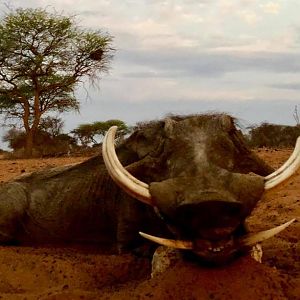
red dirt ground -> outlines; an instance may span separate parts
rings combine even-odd
[[[20,247],[0,246],[0,299],[54,299],[180,299],[184,300],[205,299],[255,300],[260,299],[300,299],[300,172],[280,187],[266,194],[260,202],[253,214],[249,219],[250,230],[257,231],[270,228],[294,218],[298,218],[290,227],[275,237],[263,243],[263,263],[259,264],[249,257],[240,258],[226,267],[218,268],[205,268],[189,262],[179,262],[164,273],[152,279],[150,277],[150,262],[146,259],[139,258],[129,255],[110,255],[101,253],[100,249],[89,247],[58,248],[49,246],[37,247]],[[82,161],[85,158],[55,158],[57,159],[5,160],[0,158],[0,181],[4,182],[22,174],[38,169]],[[292,150],[277,150],[259,149],[258,154],[273,166],[278,167],[287,159]]]

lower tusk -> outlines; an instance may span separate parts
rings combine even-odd
[[[254,246],[259,243],[274,236],[282,231],[292,224],[296,220],[295,218],[281,225],[268,230],[262,231],[258,233],[250,234],[246,236],[239,238],[236,242],[237,249],[241,249],[246,247],[250,247]],[[167,239],[154,236],[141,232],[138,233],[145,238],[158,244],[168,247],[178,249],[193,250],[193,241],[179,240]],[[216,248],[214,249],[210,249],[214,252],[220,252],[221,248]]]
[[[141,232],[139,232],[140,235],[145,238],[158,244],[168,247],[178,249],[184,249],[189,250],[193,249],[193,244],[191,241],[187,241],[179,240],[168,239],[157,237]]]
[[[258,233],[250,234],[239,239],[238,242],[241,246],[242,247],[250,247],[255,245],[265,240],[270,238],[279,233],[285,229],[295,221],[296,220],[295,218],[281,225],[268,230],[262,231]]]
[[[287,179],[291,176],[297,171],[300,166],[300,136],[297,140],[295,148],[292,154],[288,160],[277,170],[269,175],[265,177],[265,190],[268,190],[278,185]]]

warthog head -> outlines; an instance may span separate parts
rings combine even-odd
[[[117,127],[112,127],[108,132],[103,143],[103,157],[108,171],[115,182],[131,196],[153,207],[157,214],[167,225],[174,238],[168,239],[153,236],[143,233],[141,235],[155,242],[171,247],[190,250],[204,260],[217,263],[226,261],[231,258],[242,249],[246,249],[267,238],[277,233],[290,224],[293,220],[276,228],[255,234],[246,234],[244,227],[244,221],[250,214],[265,191],[277,185],[291,175],[298,166],[297,155],[293,154],[289,161],[282,168],[270,174],[273,170],[248,149],[240,131],[236,129],[233,117],[222,114],[206,115],[168,118],[162,122],[158,122],[155,134],[150,135],[146,126],[137,131],[128,139],[135,143],[136,151],[142,160],[148,161],[147,167],[141,168],[147,173],[153,173],[157,176],[148,176],[147,184],[129,173],[134,166],[123,167],[117,157],[114,147],[114,137]],[[152,144],[151,152],[144,150]],[[140,170],[136,176],[143,172]]]

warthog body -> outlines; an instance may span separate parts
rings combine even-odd
[[[225,239],[230,235],[240,235],[244,233],[244,222],[259,200],[264,190],[264,177],[273,170],[249,150],[240,131],[236,129],[233,118],[223,114],[177,117],[170,117],[160,121],[151,122],[140,127],[117,148],[117,154],[122,164],[133,175],[148,184],[156,209],[156,214],[152,207],[139,202],[129,196],[114,183],[107,172],[101,155],[92,158],[80,164],[36,172],[1,185],[0,190],[0,242],[5,243],[80,242],[99,243],[111,246],[118,245],[122,248],[131,249],[137,246],[143,239],[137,235],[139,231],[171,237],[175,234],[177,238],[191,240],[196,244],[202,241],[219,241]]]

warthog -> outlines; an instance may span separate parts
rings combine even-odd
[[[277,233],[290,224],[293,220],[273,229],[250,235],[246,232],[244,223],[265,191],[277,185],[291,175],[298,166],[299,162],[295,152],[284,166],[275,172],[248,148],[240,131],[236,128],[234,118],[224,114],[208,115],[176,116],[153,122],[141,126],[115,150],[114,145],[115,126],[110,129],[103,142],[102,155],[94,157],[80,164],[36,172],[7,183],[2,184],[0,198],[0,238],[3,243],[82,242],[97,243],[122,250],[130,250],[139,246],[145,240],[138,235],[140,230],[142,236],[161,244],[190,251],[205,260],[213,262],[225,262],[237,253]]]

